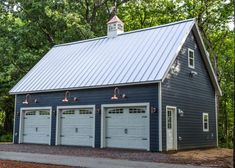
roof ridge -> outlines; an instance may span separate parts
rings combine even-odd
[[[138,32],[145,31],[158,28],[169,26],[182,23],[190,21],[194,21],[195,23],[196,18],[189,18],[191,19],[179,20],[181,21],[172,22],[165,24],[154,26],[146,28],[141,29],[133,30],[126,32],[123,33],[118,35],[119,36],[120,36],[124,35]],[[65,43],[55,45],[52,47],[57,47],[69,45],[73,45],[75,44],[82,43],[86,42],[93,41],[101,39],[107,38],[107,36],[100,36],[102,37],[97,37],[89,39],[88,39],[77,41]]]

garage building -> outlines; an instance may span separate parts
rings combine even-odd
[[[115,15],[107,24],[107,36],[64,44],[56,45],[11,89],[10,94],[15,94],[14,143],[28,143],[54,145],[84,146],[98,148],[122,148],[152,151],[164,151],[217,146],[218,142],[217,109],[216,105],[217,96],[221,95],[221,91],[204,45],[195,19],[190,19],[159,26],[127,32],[124,32],[124,23]]]

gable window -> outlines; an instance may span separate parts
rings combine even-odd
[[[194,70],[195,66],[195,61],[194,54],[194,50],[193,50],[189,48],[188,51],[188,67],[193,68]]]
[[[209,118],[208,113],[203,113],[203,130],[204,132],[208,132],[209,130]]]

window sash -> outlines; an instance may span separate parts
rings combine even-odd
[[[194,50],[193,50],[189,48],[188,49],[188,67],[193,68],[194,70],[195,66],[195,61]]]
[[[208,113],[203,113],[203,130],[204,132],[208,132],[209,130],[209,117]]]

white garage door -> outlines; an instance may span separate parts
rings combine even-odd
[[[22,141],[20,142],[27,143],[46,144],[50,144],[50,131],[51,133],[50,126],[50,119],[51,121],[50,115],[50,111],[48,110],[31,110],[27,111],[23,111],[23,116]]]
[[[149,118],[148,113],[146,107],[127,107],[125,108],[109,108],[106,110],[105,123],[106,130],[105,133],[105,146],[108,147],[120,148],[141,149],[148,149],[149,147]]]
[[[75,109],[64,109],[60,110],[60,131],[59,140],[57,144],[66,145],[90,146],[93,146],[94,142],[94,115],[93,108],[79,108]]]

